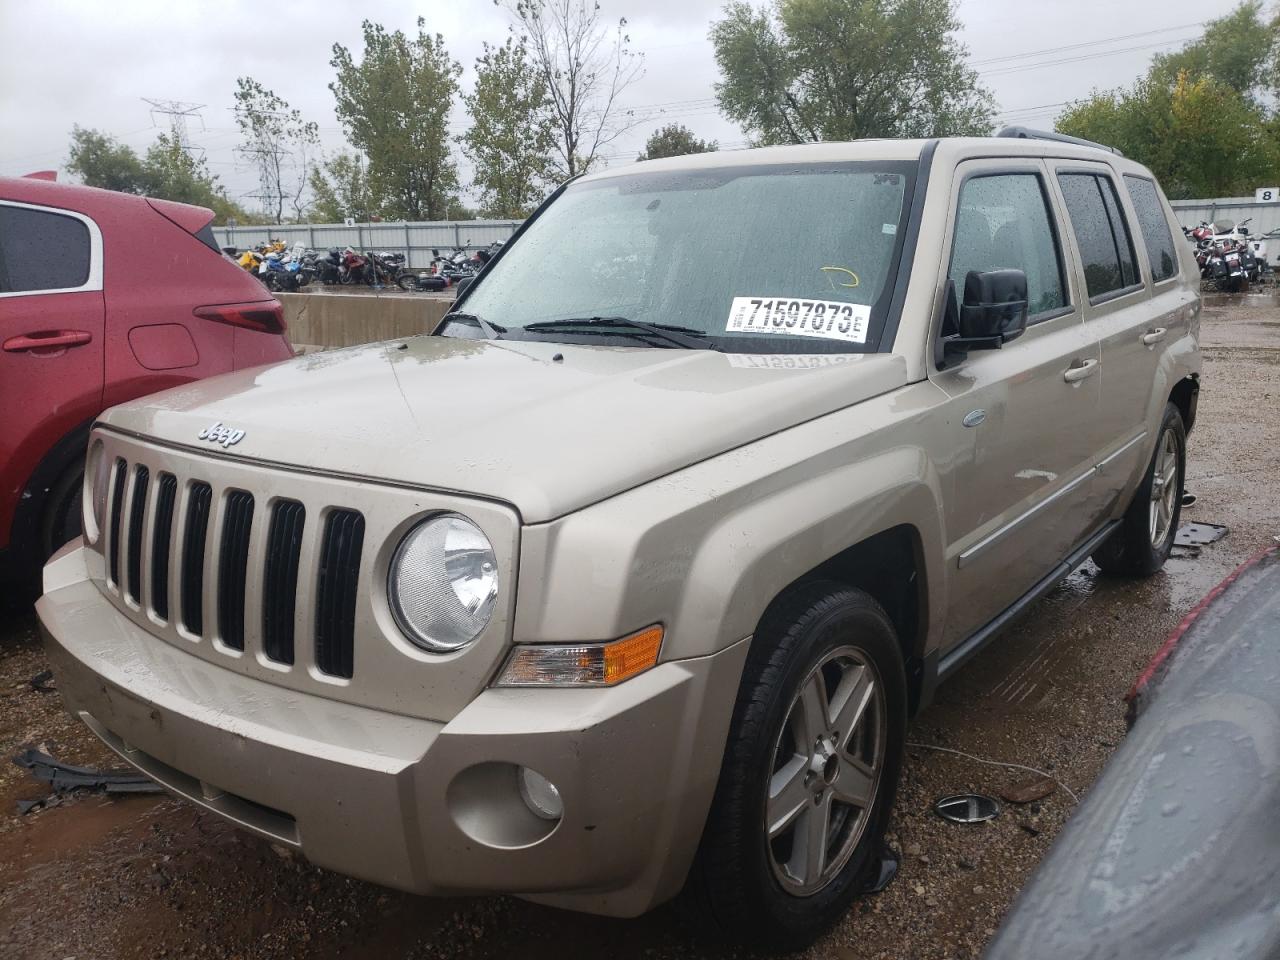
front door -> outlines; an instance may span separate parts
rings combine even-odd
[[[956,432],[955,496],[946,507],[950,591],[943,649],[952,648],[1013,603],[1059,564],[1087,531],[1090,521],[1085,512],[1098,440],[1093,425],[1099,406],[1098,343],[1084,323],[1080,293],[1043,162],[1037,159],[973,161],[960,165],[952,196],[951,236],[947,241],[948,275],[960,297],[967,272],[1014,268],[1026,273],[1029,303],[1027,332],[1001,349],[978,350],[931,377],[950,397],[948,423]],[[948,335],[939,316],[935,330]]]

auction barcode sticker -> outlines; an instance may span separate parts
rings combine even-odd
[[[802,336],[841,340],[861,344],[866,342],[871,310],[870,306],[843,302],[787,298],[734,297],[726,324],[726,332],[757,334]]]

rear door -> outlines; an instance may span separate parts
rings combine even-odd
[[[1042,160],[1028,159],[974,160],[958,166],[945,258],[949,278],[961,292],[967,272],[1009,268],[1023,270],[1028,280],[1029,318],[1025,334],[1000,349],[971,351],[965,359],[931,376],[949,395],[947,423],[955,432],[957,457],[953,470],[956,494],[945,507],[953,576],[944,646],[954,646],[1005,609],[1054,569],[1086,533],[1091,520],[1082,508],[1089,496],[1095,438],[1087,427],[1098,415],[1098,343],[1085,328],[1078,285]],[[938,318],[939,335],[949,335]]]
[[[1178,338],[1177,328],[1187,326],[1193,298],[1178,281],[1178,258],[1153,182],[1128,178],[1124,187],[1109,164],[1072,162],[1055,164],[1055,181],[1068,214],[1077,255],[1083,267],[1087,301],[1084,306],[1087,329],[1101,342],[1099,379],[1101,396],[1097,428],[1105,445],[1099,452],[1099,468],[1090,509],[1096,513],[1113,513],[1149,457],[1155,429],[1172,385],[1159,385],[1163,348]],[[1129,197],[1134,190],[1142,200],[1147,216],[1140,220]],[[1144,223],[1151,240],[1139,235],[1134,222]]]
[[[103,244],[100,229],[90,218],[72,211],[0,199],[0,545],[8,544],[13,511],[36,465],[59,439],[100,412],[103,392]]]

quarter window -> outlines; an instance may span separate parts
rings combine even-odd
[[[1065,173],[1058,176],[1084,267],[1087,292],[1091,300],[1137,285],[1140,281],[1136,266],[1136,258],[1129,230],[1120,207],[1114,184],[1108,176],[1080,173]]]
[[[971,271],[982,272],[1009,268],[1022,270],[1027,277],[1029,318],[1034,318],[1063,308],[1067,302],[1059,249],[1041,179],[1037,174],[1028,173],[981,176],[969,179],[961,186],[949,276],[954,281],[957,294],[963,291],[966,276]]]
[[[68,289],[83,286],[89,278],[91,242],[88,228],[83,222],[73,217],[40,210],[0,205],[0,292],[19,292]]]
[[[1178,271],[1178,259],[1172,235],[1154,182],[1145,178],[1126,174],[1124,179],[1137,216],[1140,230],[1147,251],[1154,283],[1173,277]]]

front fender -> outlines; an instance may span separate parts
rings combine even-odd
[[[521,538],[520,582],[513,639],[519,642],[564,642],[611,639],[652,623],[665,624],[663,660],[705,656],[752,634],[766,607],[784,588],[832,557],[884,530],[905,524],[916,531],[927,600],[921,619],[930,626],[917,654],[936,641],[945,608],[944,540],[941,519],[945,485],[923,438],[931,436],[926,420],[940,396],[935,385],[921,382],[741,447],[549,523],[527,526]]]

